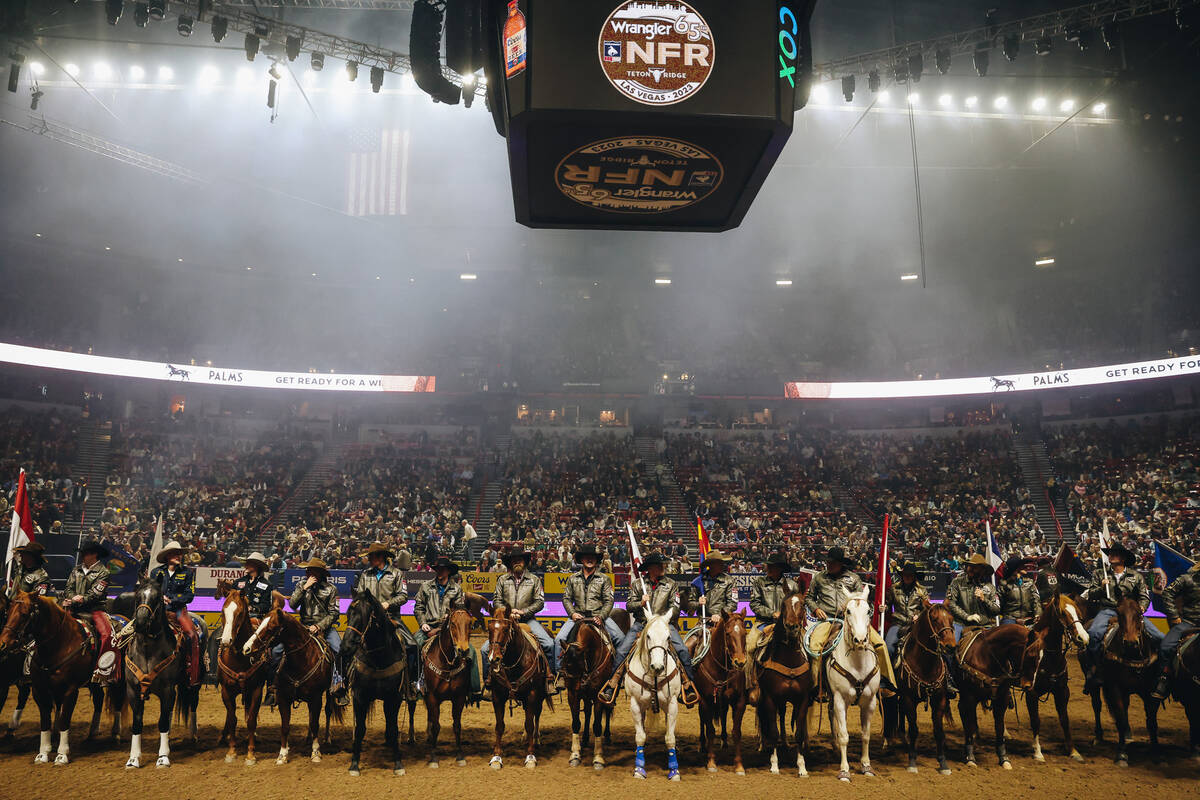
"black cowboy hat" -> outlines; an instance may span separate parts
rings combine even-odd
[[[1135,554],[1118,542],[1106,548],[1102,548],[1102,552],[1107,556],[1119,555],[1123,557],[1125,565],[1132,566],[1136,560]]]
[[[14,548],[13,553],[18,554],[27,553],[36,556],[40,561],[45,562],[44,552],[45,548],[40,542],[32,541],[24,545]]]
[[[574,553],[574,559],[576,563],[581,563],[582,558],[587,557],[592,557],[599,561],[602,559],[602,555],[597,549],[594,543],[589,542],[581,545]]]
[[[912,573],[919,581],[923,579],[923,573],[915,562],[911,561],[906,561],[901,565],[900,572],[901,575]]]
[[[836,562],[845,566],[847,563],[845,552],[843,548],[835,546],[827,550],[824,559],[827,562]]]
[[[524,550],[523,546],[517,545],[512,548],[501,556],[501,560],[507,567],[511,568],[512,562],[517,559],[523,559],[527,566],[531,560],[531,554]]]
[[[765,564],[766,567],[775,566],[783,566],[786,571],[792,571],[792,564],[783,553],[777,551],[770,554],[770,556],[766,559]]]
[[[1018,556],[1012,556],[1007,559],[1004,564],[1004,576],[1007,578],[1015,575],[1018,570],[1026,569],[1026,561]]]
[[[459,566],[448,558],[443,556],[437,558],[432,567],[434,571],[443,568],[448,569],[451,576],[458,574],[460,570]]]
[[[79,547],[79,553],[81,556],[89,552],[93,552],[97,554],[101,560],[106,559],[110,556],[110,551],[107,546],[97,540],[87,540]]]
[[[657,565],[666,566],[667,560],[659,553],[655,552],[647,555],[642,561],[638,569],[642,572],[646,571],[650,566]]]

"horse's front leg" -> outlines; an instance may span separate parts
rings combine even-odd
[[[1101,720],[1101,706],[1102,698],[1100,689],[1095,689],[1091,695],[1091,702],[1094,718],[1094,733],[1092,745],[1095,746],[1103,741],[1103,732]]]
[[[456,752],[455,757],[457,766],[466,766],[466,761],[462,745],[462,714],[467,701],[465,696],[460,695],[455,697],[452,703],[452,718],[456,747]]]
[[[356,696],[353,703],[354,725],[350,764],[348,769],[350,776],[360,776],[360,760],[363,741],[365,737],[366,727],[367,700],[361,700]],[[391,736],[391,728],[394,723],[394,718],[389,716],[388,712],[389,704],[393,701],[389,699],[384,701],[385,721],[388,726],[388,736]],[[396,742],[388,742],[394,748]],[[356,688],[356,694],[361,690]]]
[[[1073,743],[1068,708],[1070,689],[1066,681],[1063,681],[1061,685],[1054,690],[1054,701],[1064,739],[1064,745],[1070,757],[1075,761],[1082,762],[1083,758]]]
[[[276,689],[281,722],[281,742],[279,754],[276,761],[277,765],[287,764],[289,758],[289,746],[290,720],[292,709],[292,698],[283,694],[277,685]]]
[[[245,764],[251,766],[256,764],[256,736],[258,718],[262,705],[264,690],[264,684],[260,683],[251,689],[248,689],[244,697],[245,709],[245,720],[247,731],[247,754]],[[233,698],[236,703],[236,693]]]
[[[860,703],[860,730],[862,742],[861,762],[860,762],[862,774],[872,778],[875,774],[872,769],[870,761],[870,743],[874,717],[876,712],[878,696],[872,692],[869,698],[864,698]]]
[[[714,719],[715,708],[709,701],[707,697],[702,697],[699,705],[700,727],[700,742],[701,750],[707,754],[707,763],[706,768],[708,772],[713,773],[718,772],[715,756],[715,741],[716,729]]]
[[[393,759],[393,774],[400,777],[405,774],[399,741],[399,716],[402,704],[401,695],[402,687],[397,687],[393,695],[384,700],[385,720],[385,740],[391,751]],[[365,727],[365,712],[364,714],[364,729]]]
[[[1106,681],[1103,688],[1109,709],[1117,728],[1118,736],[1117,752],[1114,760],[1117,765],[1123,767],[1128,767],[1128,741],[1130,729],[1128,718],[1128,699],[1120,688],[1110,685],[1115,681]]]
[[[908,748],[908,762],[907,771],[911,773],[918,773],[916,746],[918,736],[917,719],[917,701],[915,697],[904,694],[901,709],[903,717],[898,717],[904,724]]]
[[[568,705],[571,715],[571,750],[568,764],[572,767],[578,766],[581,762],[581,747],[586,744],[588,736],[586,728],[587,714],[587,705],[582,703],[578,690],[572,681],[568,687],[567,697]],[[581,705],[584,706],[581,713]]]
[[[611,709],[598,703],[593,698],[585,699],[586,712],[592,716],[593,769],[598,771],[603,769],[606,765],[603,751],[603,747],[607,737],[604,734],[604,726],[611,713]]]
[[[1007,754],[1005,736],[1005,715],[1008,705],[1008,691],[1004,689],[997,692],[992,705],[992,711],[994,722],[995,742],[996,752],[1000,765],[1007,770],[1012,770],[1011,762]]]
[[[806,765],[806,751],[808,744],[808,713],[809,705],[806,699],[797,703],[794,711],[796,722],[796,740],[797,758],[796,762],[799,777],[809,777]]]
[[[54,762],[56,766],[68,764],[70,759],[69,732],[74,709],[78,699],[78,688],[70,688],[64,694],[55,723],[55,729],[59,734],[59,741],[57,753]]]
[[[667,748],[668,780],[676,782],[681,780],[676,743],[676,737],[675,732],[678,714],[679,704],[678,695],[673,695],[667,705],[665,716],[666,725],[665,744]]]
[[[142,735],[143,731],[145,702],[139,690],[135,689],[129,692],[129,703],[131,711],[131,745],[129,757],[125,765],[127,769],[136,769],[141,767],[142,743]]]
[[[1158,726],[1157,715],[1160,702],[1153,697],[1148,692],[1142,695],[1146,718],[1147,731],[1150,744],[1151,759],[1156,763],[1162,762],[1162,758],[1158,743]]]
[[[311,742],[311,763],[321,763],[320,740],[320,724],[323,701],[332,704],[332,700],[327,697],[323,690],[316,695],[315,700],[310,699],[307,703],[309,713],[306,746]]]
[[[732,702],[732,714],[735,774],[741,776],[745,776],[742,747],[742,725],[747,706],[745,694],[740,692]]]
[[[502,769],[502,739],[505,728],[504,707],[507,699],[502,690],[493,689],[493,705],[495,718],[493,752],[489,764],[492,769],[497,770]]]
[[[169,743],[171,716],[178,698],[178,694],[175,685],[168,680],[168,684],[159,696],[160,702],[160,711],[158,723],[159,740],[159,750],[156,768],[165,768],[170,767],[170,747]]]
[[[440,732],[440,702],[434,699],[433,691],[426,693],[427,719],[427,766],[433,770],[439,767],[437,752],[438,737]]]
[[[969,766],[976,766],[975,745],[975,740],[978,732],[977,703],[974,697],[970,695],[968,691],[961,691],[959,705],[959,713],[963,723],[964,739],[964,761]]]
[[[225,721],[218,744],[228,746],[225,758],[225,763],[232,763],[236,754],[235,734],[236,730],[236,698],[232,696],[231,690],[223,683],[220,688],[222,701],[226,710]]]
[[[35,701],[39,711],[40,736],[39,751],[35,759],[35,764],[41,764],[48,763],[52,744],[52,726],[54,707],[54,699],[53,695],[48,687],[40,687],[35,685],[33,692]]]
[[[646,734],[643,713],[637,698],[631,695],[629,699],[631,711],[635,729],[635,759],[634,778],[641,779],[646,779],[645,758],[645,750]]]
[[[535,752],[538,724],[538,720],[542,699],[538,690],[530,690],[525,699],[525,719],[526,749],[525,768],[532,769],[536,767],[537,757]]]
[[[1025,701],[1030,731],[1032,739],[1033,757],[1036,762],[1046,762],[1040,743],[1040,707],[1036,685],[1025,693]],[[1064,729],[1064,733],[1069,740],[1069,732]]]
[[[103,709],[104,691],[103,686],[88,686],[88,690],[92,701],[92,717],[87,736],[86,741],[91,742],[98,736]]]
[[[840,691],[834,690],[832,696],[830,722],[835,743],[840,752],[841,760],[838,780],[845,782],[850,782],[850,773],[848,761],[848,751],[849,735],[846,717],[847,707],[845,698]]]
[[[946,755],[945,719],[950,706],[947,694],[943,691],[937,694],[931,702],[932,714],[932,727],[936,745],[937,759],[939,763],[939,773],[943,775],[951,774]],[[914,703],[911,721],[915,729],[916,721],[916,712]],[[915,731],[912,737],[915,743]]]

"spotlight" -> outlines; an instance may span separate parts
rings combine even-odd
[[[189,37],[192,35],[194,26],[194,19],[190,16],[182,15],[178,18],[177,25],[177,30],[180,36],[185,37]]]
[[[939,105],[943,107],[950,107],[953,102],[953,97],[949,94],[943,94],[939,96],[938,101]]]
[[[1052,42],[1050,38],[1044,35],[1035,40],[1035,54],[1039,56],[1046,56],[1050,54],[1052,50]]]
[[[149,18],[159,21],[163,20],[166,16],[167,0],[149,0]]]
[[[31,102],[30,109],[36,111],[40,101],[44,95],[43,91],[36,89],[31,92]]]
[[[301,37],[293,36],[290,35],[286,37],[285,46],[286,55],[289,62],[294,61],[298,56],[300,52],[302,41]]]
[[[142,81],[145,77],[145,71],[141,66],[136,65],[129,67],[129,76],[131,80],[138,82]]]
[[[158,76],[159,80],[166,81],[172,80],[174,76],[174,73],[172,68],[168,66],[161,66],[158,71]]]
[[[812,87],[810,91],[810,101],[816,103],[824,103],[828,100],[826,89],[822,86],[818,85]]]
[[[911,81],[915,83],[920,81],[923,71],[924,62],[922,53],[919,52],[909,56],[908,61],[908,70]]]
[[[349,81],[353,82],[357,80],[358,74],[359,63],[355,61],[348,61],[345,66],[346,75]]]
[[[1075,101],[1072,99],[1066,99],[1061,102],[1059,107],[1062,112],[1069,113],[1073,111],[1075,107]]]
[[[908,65],[903,62],[897,62],[893,67],[893,75],[894,81],[898,84],[902,84],[907,83],[909,78]]]
[[[847,103],[852,102],[854,97],[856,86],[856,76],[852,75],[845,75],[841,80],[841,86],[843,97]]]
[[[1101,26],[1101,34],[1102,40],[1106,48],[1111,51],[1117,46],[1120,34],[1120,29],[1118,23],[1114,21],[1110,21]]]
[[[10,72],[7,87],[9,92],[16,93],[18,88],[20,71],[20,64],[15,61],[10,65]]]
[[[1034,111],[1040,111],[1044,110],[1047,104],[1046,98],[1042,97],[1038,97],[1033,100],[1031,106]]]
[[[886,104],[890,102],[890,91],[884,90],[878,93],[878,101],[882,104]]]
[[[951,53],[949,49],[938,49],[935,53],[935,63],[937,71],[941,75],[946,75],[950,71],[951,65]]]
[[[990,54],[988,50],[984,49],[977,49],[973,55],[973,65],[979,77],[986,77],[989,66]]]
[[[72,63],[68,63],[64,65],[64,70],[69,76],[73,78],[77,78],[80,73],[80,70],[78,66]]]
[[[1081,28],[1068,28],[1065,33],[1065,37],[1067,41],[1076,43],[1081,52],[1086,52],[1089,48],[1091,44],[1091,32]]]
[[[382,67],[376,66],[372,66],[370,73],[370,80],[373,93],[380,93],[384,78],[384,71]]]
[[[325,55],[322,53],[314,51],[311,55],[310,60],[310,66],[312,71],[317,72],[323,69],[325,59]]]
[[[140,28],[144,28],[148,25],[149,19],[149,9],[147,3],[143,2],[135,3],[134,10],[134,17],[135,25]]]
[[[993,107],[999,110],[1006,108],[1008,104],[1008,98],[1004,95],[997,97],[993,102]]]
[[[39,62],[30,62],[30,70],[34,76],[39,76],[43,75],[45,71],[45,67]]]
[[[247,61],[253,61],[259,50],[260,44],[260,37],[253,33],[246,33],[244,41],[244,49]]]
[[[868,74],[868,87],[871,93],[876,93],[879,91],[881,84],[881,78],[878,70],[871,70]]]
[[[972,109],[976,108],[978,104],[978,98],[975,96],[970,96],[965,99],[964,103],[967,108]]]
[[[116,26],[122,14],[124,9],[124,0],[106,0],[105,5],[106,17],[108,24]]]
[[[909,105],[915,105],[920,101],[920,96],[918,92],[913,92],[908,94],[906,99]]]
[[[1011,62],[1016,61],[1020,50],[1020,38],[1019,34],[1013,33],[1004,37],[1002,48],[1003,53],[1006,59]]]
[[[211,24],[211,33],[215,43],[221,43],[228,33],[228,20],[225,16],[213,16]]]
[[[112,69],[106,62],[97,62],[93,67],[93,76],[96,80],[105,81],[111,79],[112,75]]]
[[[1107,107],[1106,103],[1102,102],[1098,102],[1093,105],[1092,110],[1095,114],[1102,114],[1106,112]]]

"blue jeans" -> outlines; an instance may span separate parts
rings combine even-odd
[[[953,622],[953,626],[955,641],[957,642],[961,640],[962,633],[964,629],[963,625],[957,622]]]
[[[886,646],[894,663],[898,656],[898,651],[900,635],[900,628],[895,625],[889,627],[885,634],[884,639]]]
[[[1103,639],[1109,625],[1109,621],[1116,617],[1116,608],[1103,608],[1096,614],[1088,631],[1089,638],[1088,653],[1094,658],[1099,655],[1103,645]],[[1152,624],[1148,618],[1143,617],[1143,627],[1146,633],[1156,642],[1162,642],[1164,635]]]
[[[673,625],[669,625],[670,644],[689,679],[693,679],[694,677],[690,654],[683,642],[678,629]],[[626,660],[644,626],[642,623],[635,621],[622,642],[618,645],[616,655],[618,664],[623,664]]]
[[[1181,622],[1172,626],[1160,644],[1160,650],[1161,658],[1169,663],[1174,657],[1178,650],[1183,636],[1190,632],[1200,629],[1200,626],[1195,625],[1188,622]]]
[[[553,643],[553,668],[556,673],[561,670],[561,652],[571,632],[577,623],[569,618],[561,628]],[[626,636],[612,619],[605,619],[604,624],[605,630],[609,635],[615,647],[620,648]]]
[[[554,642],[537,619],[532,618],[522,624],[528,625],[530,631],[540,646],[547,659],[548,664],[553,668],[554,660]],[[488,661],[489,643],[485,642],[482,646],[481,650],[486,670],[486,665]]]
[[[1000,623],[1002,625],[1009,624],[1013,624],[1017,623],[1017,619],[1010,617],[1002,617]]]

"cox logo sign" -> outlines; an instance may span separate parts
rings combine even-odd
[[[780,72],[779,76],[780,80],[786,78],[792,88],[795,88],[795,77],[799,47],[796,38],[799,33],[799,22],[794,12],[787,6],[780,6],[779,15],[781,28],[778,39]]]

